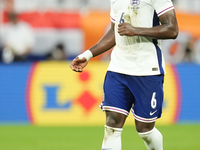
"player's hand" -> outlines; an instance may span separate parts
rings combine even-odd
[[[71,69],[76,72],[82,72],[84,67],[86,66],[88,62],[86,58],[84,57],[81,59],[78,58],[80,57],[76,57],[75,60],[74,58],[70,65]]]
[[[129,23],[122,23],[118,25],[118,32],[121,36],[125,36],[123,35],[128,36],[135,36],[136,35],[135,32],[135,27],[134,27]]]

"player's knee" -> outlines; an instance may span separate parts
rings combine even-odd
[[[117,119],[110,117],[108,119],[107,117],[106,125],[110,126],[111,127],[118,127],[119,121]]]
[[[148,123],[140,122],[136,120],[135,122],[136,124],[136,128],[137,132],[141,133],[146,132],[147,132],[153,129],[155,124],[154,122],[150,123]]]
[[[123,121],[119,119],[109,118],[108,120],[107,118],[106,125],[107,125],[111,127],[118,128],[122,128],[124,124],[124,122]]]
[[[107,114],[106,121],[106,125],[111,127],[118,128],[122,128],[124,124],[126,117],[127,116],[114,112],[107,112],[106,116]]]
[[[136,127],[137,132],[141,133],[146,132],[147,132],[153,129],[153,127],[149,126],[138,126],[140,127]]]

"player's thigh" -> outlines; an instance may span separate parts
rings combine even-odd
[[[128,88],[126,84],[127,82],[125,79],[123,74],[116,73],[108,71],[104,82],[104,99],[101,105],[102,110],[106,111],[105,110],[117,112],[123,114],[127,116],[135,100],[133,95],[129,88]]]
[[[131,85],[131,86],[134,85],[133,88],[131,88],[136,100],[135,99],[135,104],[132,108],[132,112],[136,120],[143,122],[150,123],[156,121],[156,119],[161,117],[162,112],[163,94],[163,82],[164,76],[162,75],[154,75],[156,76],[152,76],[136,77],[136,78]]]

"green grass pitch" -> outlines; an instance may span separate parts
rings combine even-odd
[[[28,126],[0,126],[0,150],[100,150],[104,132],[104,126],[99,127],[95,126],[87,127],[42,127],[32,126],[26,125]],[[173,125],[171,126],[156,126],[162,133],[164,137],[164,150],[200,150],[200,125]],[[125,126],[122,135],[122,150],[146,150],[143,142],[137,134],[134,126]]]

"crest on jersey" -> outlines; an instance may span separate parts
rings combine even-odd
[[[140,4],[140,0],[130,0],[132,6],[133,5],[135,7],[139,5]]]

